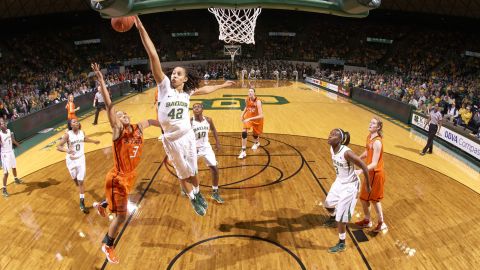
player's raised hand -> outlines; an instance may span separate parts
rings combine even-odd
[[[235,82],[233,81],[227,80],[229,81],[227,81],[222,84],[226,87],[229,87],[235,85]]]
[[[100,72],[100,67],[98,63],[93,63],[92,62],[91,67],[98,79],[103,79],[103,75],[101,71]]]
[[[142,26],[142,23],[138,16],[139,15],[133,16],[134,18],[134,23],[137,28],[137,29]]]

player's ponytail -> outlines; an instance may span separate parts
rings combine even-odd
[[[349,132],[345,131],[341,130],[343,129],[338,129],[340,133],[341,137],[341,144],[347,146],[350,142],[350,136]]]
[[[350,142],[350,133],[345,131],[344,134],[344,141],[342,143],[343,145],[348,146],[348,145]]]

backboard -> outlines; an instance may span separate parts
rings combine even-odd
[[[281,1],[265,0],[261,1],[243,0],[91,0],[91,7],[105,17],[117,17],[133,15],[171,11],[183,10],[217,8],[236,9],[243,9],[258,8],[273,9],[290,10],[323,13],[348,17],[364,17],[368,15],[369,10],[380,7],[381,0],[285,0]]]

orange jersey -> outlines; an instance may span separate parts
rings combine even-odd
[[[376,140],[380,140],[382,143],[382,147],[380,153],[379,159],[377,165],[375,169],[369,171],[369,181],[371,188],[371,192],[367,194],[365,182],[362,186],[360,194],[360,199],[366,201],[374,201],[378,202],[384,198],[384,189],[385,177],[384,173],[383,150],[383,146],[382,137],[378,136],[370,140],[370,134],[367,138],[366,148],[367,152],[367,159],[366,161],[367,165],[372,163],[373,155],[374,152],[373,145]]]
[[[259,113],[257,103],[258,98],[256,97],[253,101],[248,97],[246,100],[246,110],[244,115],[244,119],[254,117],[259,115]],[[251,121],[255,124],[263,124],[263,118],[262,119],[258,119]]]
[[[384,167],[383,156],[383,142],[381,137],[379,136],[374,137],[376,138],[370,139],[370,135],[368,135],[367,138],[366,144],[367,156],[366,163],[367,165],[372,163],[373,156],[374,152],[373,145],[376,140],[379,140],[382,144],[380,154],[376,168],[373,170],[376,172],[383,172]]]
[[[128,174],[134,172],[140,161],[140,157],[142,153],[143,145],[143,134],[138,125],[134,124],[135,125],[131,125],[133,131],[129,133],[128,128],[124,128],[119,138],[113,142],[114,166],[114,170],[122,174]]]
[[[68,120],[77,119],[76,115],[75,114],[75,106],[73,102],[67,102],[67,104],[65,108],[67,111],[67,118]]]

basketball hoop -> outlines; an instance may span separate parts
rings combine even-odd
[[[242,54],[241,45],[224,45],[224,55],[229,55],[231,58],[231,60],[233,63],[236,55],[240,55]]]
[[[209,8],[208,10],[215,15],[219,25],[219,40],[223,40],[225,43],[238,42],[238,43],[255,44],[254,34],[256,23],[257,17],[261,12],[261,8],[238,9],[218,8]]]

